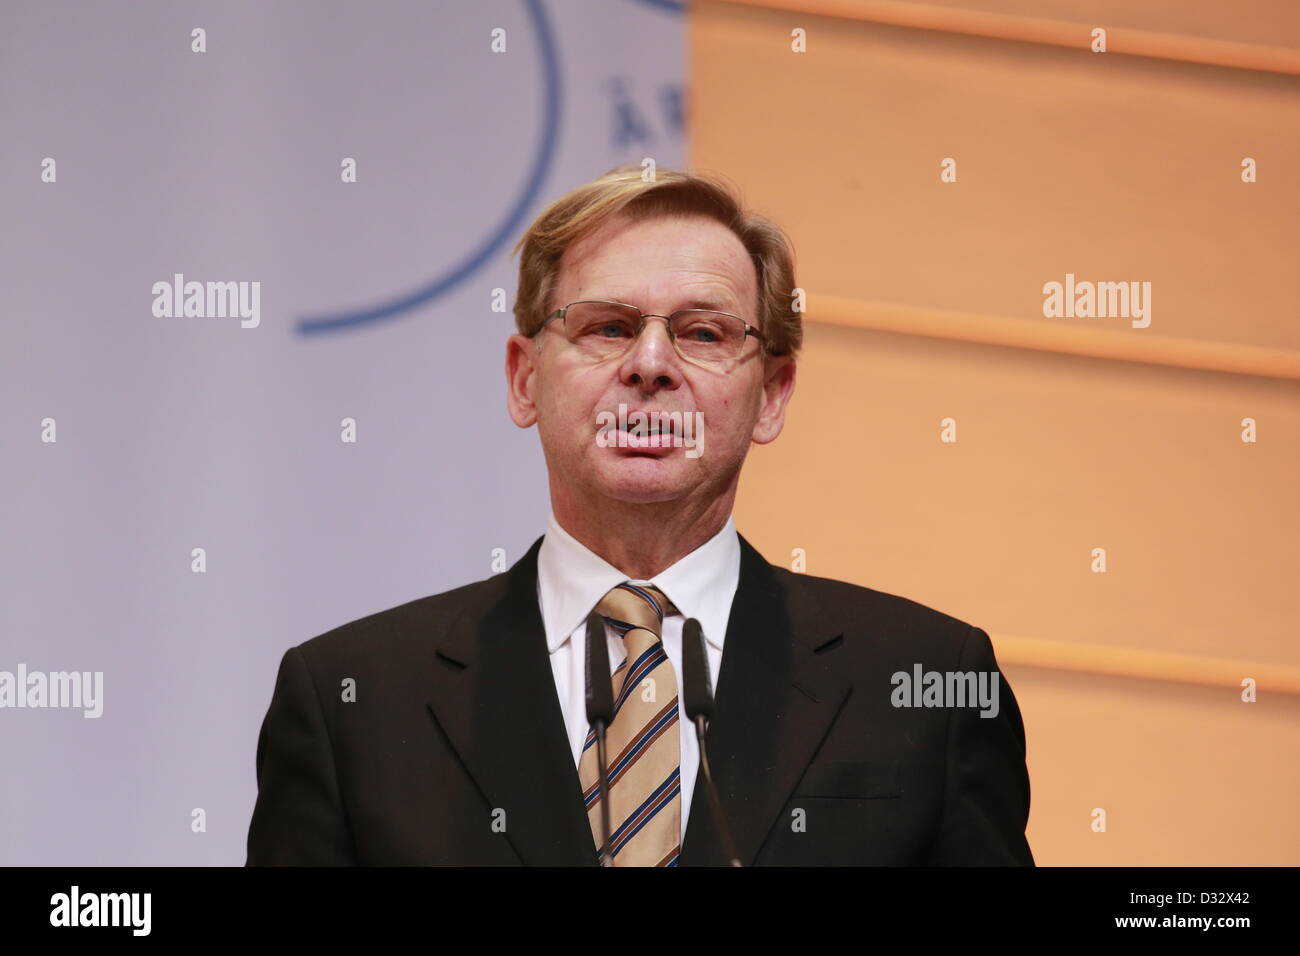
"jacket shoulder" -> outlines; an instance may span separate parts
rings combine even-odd
[[[426,653],[437,644],[453,623],[466,613],[489,606],[500,598],[504,592],[506,574],[501,574],[439,593],[418,598],[347,622],[301,643],[296,648],[309,662],[322,663],[365,658],[395,661]]]
[[[976,629],[967,621],[907,597],[840,580],[793,572],[773,565],[774,578],[786,595],[792,619],[816,621],[817,630],[829,636],[843,634],[846,639],[855,634],[867,634],[877,639],[910,642],[932,640],[961,643]]]

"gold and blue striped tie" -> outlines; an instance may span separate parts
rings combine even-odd
[[[655,586],[623,583],[609,591],[594,608],[623,639],[628,656],[612,675],[615,716],[606,734],[610,800],[611,850],[614,866],[676,866],[680,849],[680,763],[677,680],[661,640],[663,617],[679,611]],[[596,850],[601,844],[601,812],[598,773],[598,752],[594,731],[589,729],[579,763],[579,774]]]

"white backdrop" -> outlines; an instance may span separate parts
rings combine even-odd
[[[619,163],[648,156],[673,167],[683,160],[683,19],[672,3],[629,0],[495,0],[491,2],[4,2],[0,18],[0,274],[3,308],[0,347],[0,672],[103,672],[102,717],[86,718],[78,707],[0,708],[0,864],[240,864],[255,791],[254,747],[284,649],[359,616],[490,575],[494,547],[511,563],[544,531],[548,505],[544,465],[535,432],[516,429],[505,414],[504,345],[514,317],[491,309],[497,287],[512,306],[518,265],[509,248],[545,202]],[[259,282],[260,319],[154,315],[155,282]],[[356,160],[357,182],[342,182],[342,162]],[[356,420],[356,442],[343,442],[343,419]],[[504,29],[505,52],[493,52],[494,29]],[[206,52],[193,51],[195,28],[203,29]],[[203,549],[206,571],[194,572],[194,549]]]

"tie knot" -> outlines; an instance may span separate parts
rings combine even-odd
[[[639,628],[649,631],[657,638],[662,638],[662,623],[664,616],[679,613],[677,609],[662,591],[652,585],[623,582],[610,590],[597,605],[595,610],[621,635],[626,637],[628,631]]]

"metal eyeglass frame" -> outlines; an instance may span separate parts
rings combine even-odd
[[[557,318],[564,320],[568,309],[574,305],[585,303],[594,303],[616,305],[632,309],[638,312],[640,318],[635,336],[629,341],[628,348],[636,341],[644,330],[648,317],[665,317],[666,329],[679,356],[688,361],[699,363],[699,359],[692,359],[682,354],[672,327],[672,317],[685,312],[710,312],[735,318],[744,325],[744,337],[753,335],[765,348],[766,340],[761,330],[747,322],[740,316],[720,310],[695,308],[680,309],[667,316],[656,313],[644,313],[635,305],[615,300],[575,300],[558,309],[547,317],[538,329],[536,334],[540,334],[551,321]],[[732,359],[739,360],[743,355],[744,351],[743,346]]]

